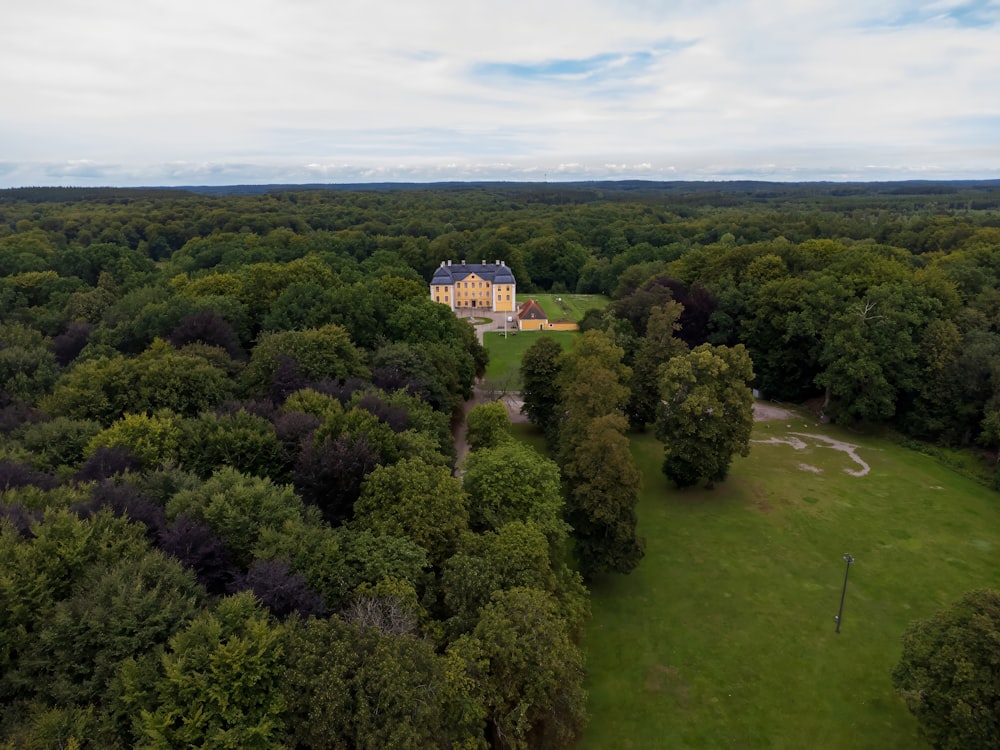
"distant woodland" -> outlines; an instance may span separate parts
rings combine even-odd
[[[995,452],[1000,442],[1000,182],[773,185],[768,183],[626,183],[232,188],[195,190],[35,188],[0,191],[0,743],[0,747],[516,748],[570,746],[587,722],[580,643],[588,612],[587,577],[633,569],[642,555],[625,483],[592,473],[594,455],[605,457],[618,478],[630,475],[626,429],[670,434],[659,412],[667,376],[681,382],[684,357],[741,373],[764,398],[810,405],[830,421],[892,431],[917,444]],[[551,460],[506,437],[503,418],[484,410],[470,420],[470,456],[456,478],[452,426],[488,360],[471,327],[428,298],[427,282],[441,260],[503,260],[515,272],[519,291],[603,293],[613,302],[586,315],[580,345],[569,352],[533,347],[524,369],[529,415],[548,437]],[[728,461],[705,469],[679,457],[670,476],[679,484],[724,479]],[[605,384],[591,395],[571,396],[593,381]]]

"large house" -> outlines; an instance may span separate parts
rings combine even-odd
[[[516,308],[516,282],[511,269],[500,259],[488,264],[484,259],[481,264],[468,263],[464,260],[454,264],[450,260],[442,262],[436,270],[430,283],[430,294],[433,301],[448,305],[453,310],[482,310],[494,312],[513,312]]]

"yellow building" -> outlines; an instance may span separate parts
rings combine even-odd
[[[516,282],[511,269],[498,259],[492,265],[483,260],[481,264],[468,263],[464,260],[454,264],[449,260],[441,262],[430,283],[430,294],[433,301],[448,305],[453,310],[467,311],[480,310],[495,312],[514,312],[516,305]]]

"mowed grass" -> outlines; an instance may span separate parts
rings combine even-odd
[[[516,390],[520,388],[519,372],[521,359],[525,351],[542,335],[554,337],[566,351],[572,347],[573,339],[579,333],[566,331],[525,331],[513,336],[514,326],[508,332],[506,338],[496,325],[492,325],[484,333],[484,343],[491,357],[486,374],[486,380],[495,382],[502,381],[508,389]],[[534,298],[543,308],[551,320],[566,319],[578,322],[589,309],[603,309],[609,302],[609,298],[599,295],[569,294],[517,294],[518,304]],[[557,298],[562,298],[563,304],[556,303]]]
[[[602,295],[585,294],[517,293],[518,305],[531,299],[539,303],[550,320],[561,320],[580,321],[588,310],[595,309],[603,309],[609,304],[610,299]]]
[[[572,347],[574,337],[580,334],[575,331],[524,331],[520,332],[508,331],[506,338],[502,332],[491,329],[484,332],[484,344],[489,353],[489,360],[485,378],[489,380],[506,382],[508,389],[520,390],[520,364],[525,351],[542,336],[554,338],[566,351]]]
[[[851,476],[844,471],[860,468],[848,456],[809,439],[803,451],[784,444],[754,443],[749,457],[735,460],[729,480],[712,489],[675,490],[660,473],[662,448],[651,435],[633,436],[633,451],[646,480],[638,509],[639,531],[646,540],[646,557],[632,575],[603,577],[592,585],[593,616],[586,637],[590,720],[580,748],[923,748],[913,719],[892,689],[890,674],[901,652],[901,635],[912,620],[925,617],[972,588],[1000,586],[1000,497],[922,455],[878,439],[869,439],[798,418],[756,425],[754,439],[762,440],[795,432],[824,434],[859,445],[857,455],[872,467],[867,477]],[[834,632],[845,569],[842,553],[854,555],[840,635]]]

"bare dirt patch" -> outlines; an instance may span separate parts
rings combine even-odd
[[[677,668],[658,664],[654,664],[648,671],[644,683],[644,688],[650,692],[660,693],[668,691],[678,698],[686,698],[690,689]]]
[[[855,470],[848,469],[844,469],[845,473],[854,476],[859,477],[867,475],[871,469],[870,465],[858,456],[856,451],[858,450],[859,446],[831,438],[821,435],[802,433],[790,433],[802,437],[826,443],[826,447],[846,453],[860,468]]]
[[[803,471],[819,474],[822,473],[823,470],[817,467],[803,463],[799,463],[799,469]]]
[[[755,401],[753,405],[754,417],[754,421],[773,421],[790,419],[796,416],[793,412],[773,404]]]

